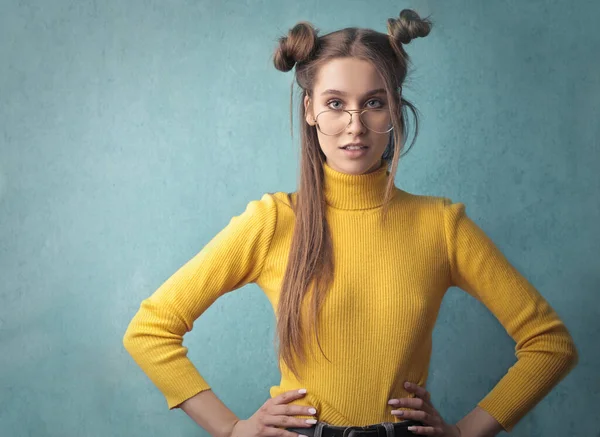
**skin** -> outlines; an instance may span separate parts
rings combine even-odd
[[[288,391],[267,400],[249,419],[239,419],[215,394],[211,389],[200,392],[178,406],[198,425],[214,437],[264,437],[268,436],[287,437],[298,437],[297,433],[285,430],[285,428],[308,428],[313,427],[316,420],[317,411],[311,411],[309,406],[302,406],[291,404],[294,400],[302,398],[307,395],[297,390]],[[314,419],[302,419],[296,416],[312,416]]]
[[[311,419],[301,419],[292,416],[297,415],[316,415],[316,408],[308,406],[288,405],[289,403],[306,395],[306,389],[301,389],[305,392],[298,390],[289,391],[266,401],[260,409],[247,420],[240,420],[233,426],[230,437],[265,437],[269,436],[286,437],[298,437],[297,433],[284,429],[287,428],[308,428],[313,426],[317,422],[317,418]]]
[[[398,406],[412,408],[404,411],[393,410],[391,414],[407,419],[412,419],[422,421],[425,426],[408,427],[414,434],[421,435],[443,437],[494,437],[504,429],[488,412],[477,406],[468,414],[456,424],[447,424],[432,404],[430,393],[424,388],[414,383],[409,382],[405,382],[405,388],[410,392],[415,394],[415,398],[390,399],[387,404]]]
[[[371,90],[384,89],[384,82],[370,62],[354,58],[337,58],[329,61],[320,68],[313,89],[313,101],[305,95],[304,102],[307,123],[312,126],[316,125],[314,119],[321,111],[329,109],[339,109],[388,108],[386,93],[382,91],[376,94],[368,94]],[[361,123],[358,113],[353,113],[352,122],[346,129],[339,134],[334,136],[323,135],[317,128],[318,139],[321,149],[326,157],[327,164],[335,170],[349,174],[360,174],[369,173],[377,169],[381,164],[381,159],[389,140],[389,133],[380,134],[369,130]],[[364,156],[357,158],[349,158],[340,147],[352,142],[364,142],[370,147]],[[346,95],[341,95],[325,91],[332,90],[342,91]]]

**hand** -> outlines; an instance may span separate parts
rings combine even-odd
[[[412,408],[414,410],[393,410],[392,414],[399,417],[416,420],[422,422],[427,426],[412,426],[407,428],[415,434],[440,437],[460,437],[461,433],[460,429],[457,425],[447,424],[431,403],[429,391],[414,383],[406,382],[404,386],[410,393],[415,393],[416,397],[412,398],[391,399],[388,404],[392,405]]]
[[[291,390],[283,393],[266,401],[256,413],[246,420],[240,420],[236,422],[232,429],[230,437],[298,437],[297,433],[285,430],[281,428],[301,427],[308,428],[312,426],[317,422],[316,419],[304,419],[291,417],[295,415],[300,415],[311,416],[316,414],[316,410],[309,406],[291,405],[285,405],[291,402],[306,395],[296,390]]]

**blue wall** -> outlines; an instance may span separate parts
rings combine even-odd
[[[410,6],[436,21],[431,35],[407,46],[415,66],[405,92],[423,114],[419,141],[398,168],[397,185],[415,193],[447,196],[467,204],[467,211],[551,303],[572,332],[580,352],[580,364],[513,431],[514,436],[590,436],[598,433],[599,354],[600,216],[600,58],[599,3],[590,1],[399,2],[395,1],[172,1],[8,0],[0,2],[0,434],[4,436],[207,436],[180,410],[168,411],[164,399],[122,348],[122,335],[140,303],[253,199],[268,191],[295,191],[298,143],[289,136],[289,86],[293,74],[275,71],[270,58],[277,38],[297,21],[308,18],[324,33],[353,24],[385,31],[385,20]],[[240,417],[247,418],[268,398],[268,388],[279,381],[272,343],[274,316],[260,289],[253,284],[220,299],[201,317],[185,340],[192,358],[222,400]],[[435,332],[429,387],[435,403],[448,421],[458,420],[476,404],[514,362],[514,344],[487,309],[455,287],[446,295]]]

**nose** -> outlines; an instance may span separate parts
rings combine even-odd
[[[361,133],[365,133],[366,129],[360,118],[360,110],[348,110],[351,114],[351,121],[346,130],[351,134],[355,135]]]

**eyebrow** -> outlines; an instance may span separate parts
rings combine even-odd
[[[333,89],[327,89],[320,94],[322,95],[333,94],[342,96],[346,96],[349,94],[347,93],[339,90]],[[380,88],[378,89],[372,90],[366,93],[364,96],[367,96],[386,92],[384,88]]]

